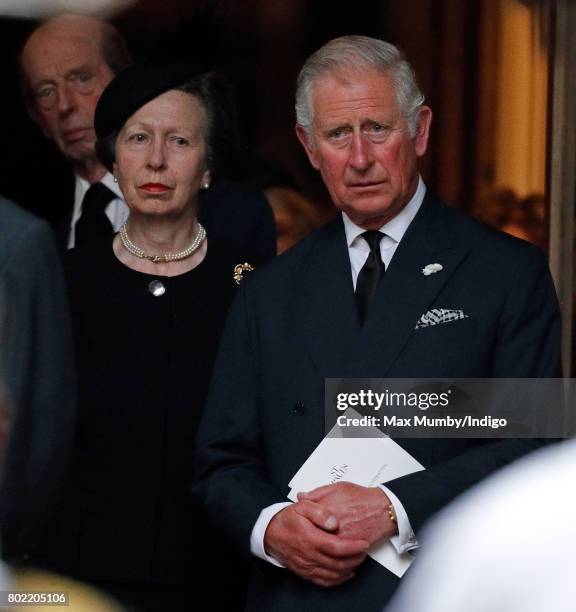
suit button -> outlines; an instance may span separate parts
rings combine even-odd
[[[302,401],[298,401],[294,404],[293,411],[296,415],[301,416],[304,414],[306,409],[305,405]]]

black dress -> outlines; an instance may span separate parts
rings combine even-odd
[[[191,497],[195,435],[205,400],[215,355],[229,305],[237,285],[233,278],[234,266],[246,260],[230,255],[210,240],[206,258],[197,268],[176,277],[161,277],[133,271],[116,259],[109,241],[95,248],[72,250],[66,263],[77,349],[80,413],[74,486],[75,526],[74,575],[112,590],[137,602],[143,597],[138,609],[170,609],[166,592],[180,593],[182,609],[193,609],[193,603],[204,595],[230,609],[241,609],[243,596],[237,591],[242,579],[234,554],[209,528],[200,503]],[[222,588],[215,593],[205,591],[218,575]]]

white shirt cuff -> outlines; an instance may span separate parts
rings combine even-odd
[[[280,502],[264,508],[261,512],[252,530],[250,538],[250,549],[253,554],[261,559],[279,567],[285,567],[273,557],[267,554],[264,547],[264,538],[267,527],[274,516],[279,512],[293,503],[291,502]]]
[[[390,537],[390,541],[399,555],[420,547],[413,529],[412,528],[406,512],[402,504],[395,494],[383,485],[378,485],[388,497],[394,509],[397,518],[398,534]]]

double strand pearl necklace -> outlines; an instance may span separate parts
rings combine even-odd
[[[198,223],[198,231],[191,245],[184,250],[174,253],[164,253],[160,255],[154,255],[148,254],[142,249],[134,244],[129,238],[126,227],[126,223],[124,223],[119,231],[120,236],[123,246],[132,254],[139,258],[148,260],[154,263],[164,263],[178,261],[186,258],[192,255],[199,247],[206,237],[206,231],[202,225]]]

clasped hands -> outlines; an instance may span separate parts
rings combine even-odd
[[[390,501],[382,489],[375,487],[364,487],[346,481],[317,488],[307,493],[298,493],[298,502],[287,507],[275,515],[268,525],[264,539],[265,550],[287,568],[303,578],[323,587],[336,586],[354,577],[355,569],[364,561],[368,548],[377,541],[391,536],[397,533],[396,525],[391,519],[388,512]]]

